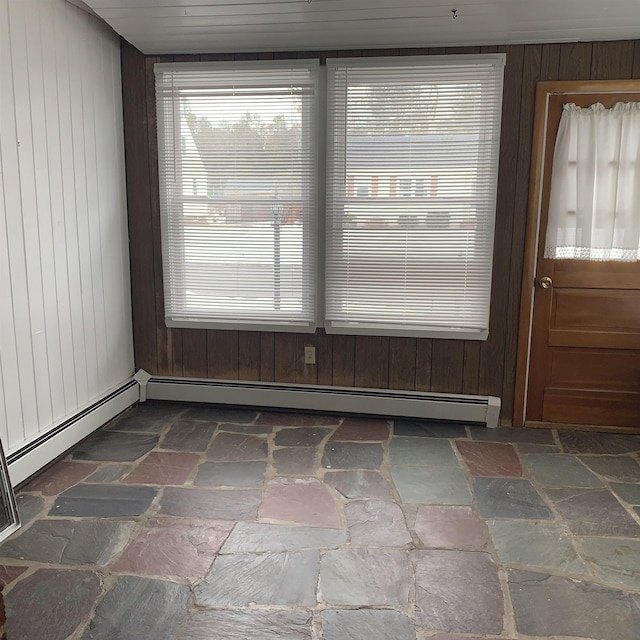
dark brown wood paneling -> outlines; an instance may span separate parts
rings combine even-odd
[[[462,393],[463,387],[464,357],[464,342],[457,340],[433,340],[433,346],[431,376],[431,390],[435,392],[458,393]]]
[[[334,384],[333,379],[333,341],[332,336],[327,335],[323,329],[319,329],[317,337],[317,352],[316,350],[318,384],[323,385],[330,385]]]
[[[184,375],[183,366],[183,356],[182,352],[183,344],[183,338],[182,329],[173,328],[171,329],[172,337],[172,376],[181,377]]]
[[[479,394],[479,370],[481,347],[480,341],[466,341],[464,347],[464,356],[463,393],[475,395]]]
[[[183,374],[187,377],[207,378],[207,331],[199,329],[183,329]]]
[[[338,386],[354,386],[355,382],[355,336],[350,336],[332,335],[333,343],[333,385]]]
[[[540,77],[537,79],[543,81],[550,80],[554,80],[558,78],[558,74],[560,55],[560,44],[546,44],[542,46],[542,50],[540,72]]]
[[[207,374],[209,378],[232,380],[237,380],[239,376],[239,342],[238,331],[230,330],[210,330],[206,332],[207,334]]]
[[[296,334],[288,333],[275,333],[274,350],[275,372],[275,381],[278,382],[292,383],[296,381],[297,359],[297,338]]]
[[[391,337],[389,345],[389,388],[407,390],[414,390],[416,382],[416,338],[409,338]]]
[[[255,331],[239,331],[238,334],[238,376],[240,380],[252,381],[256,381],[260,380],[260,364],[261,360],[260,343],[260,333]]]
[[[415,387],[417,391],[431,391],[431,374],[433,346],[433,340],[429,338],[419,338],[416,342],[416,385]]]
[[[597,42],[593,43],[592,51],[591,80],[603,80],[626,79],[632,78],[634,46],[634,41],[614,41],[612,42]]]
[[[295,382],[302,384],[318,384],[318,369],[316,364],[305,364],[304,357],[305,351],[305,347],[314,347],[316,354],[316,363],[318,355],[317,351],[317,340],[315,335],[311,334],[296,334],[296,361]]]
[[[260,335],[260,381],[275,381],[275,334],[271,332],[262,332]]]
[[[634,53],[632,67],[632,78],[640,78],[640,40],[635,40]]]
[[[357,336],[355,340],[355,386],[359,387],[382,388],[388,388],[389,346],[389,337],[365,336]]]
[[[561,45],[560,50],[560,59],[559,64],[558,77],[548,79],[571,80],[584,80],[590,78],[591,64],[592,43],[566,43]]]

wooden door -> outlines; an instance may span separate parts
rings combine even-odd
[[[540,83],[536,108],[545,112],[536,114],[538,145],[534,158],[532,188],[530,215],[537,223],[529,227],[530,239],[528,250],[533,261],[528,284],[532,302],[529,306],[525,387],[524,425],[532,426],[569,425],[582,428],[594,427],[625,431],[634,430],[640,432],[640,263],[598,262],[579,260],[556,260],[544,258],[544,250],[551,170],[554,144],[563,104],[572,102],[585,107],[600,101],[607,109],[617,102],[640,101],[640,83],[625,81],[623,90],[614,91],[614,83]],[[606,85],[602,91],[596,87]]]

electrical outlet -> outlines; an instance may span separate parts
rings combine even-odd
[[[316,348],[313,346],[304,346],[304,360],[305,364],[316,364]]]

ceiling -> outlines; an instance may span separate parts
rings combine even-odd
[[[203,53],[412,47],[557,42],[585,40],[615,40],[640,38],[640,0],[465,0],[446,2],[442,0],[85,0],[86,4],[126,39],[145,54]]]

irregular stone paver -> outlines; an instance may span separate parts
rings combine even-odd
[[[145,434],[110,431],[105,430],[95,434],[79,444],[73,451],[72,458],[76,460],[87,460],[121,462],[133,461],[144,455],[153,449],[158,441],[158,434]]]
[[[216,429],[215,423],[204,423],[200,421],[186,420],[179,420],[174,423],[164,435],[160,442],[160,447],[164,449],[169,449],[181,451],[204,452],[207,448],[212,437]]]
[[[608,582],[629,586],[640,590],[640,540],[631,540],[596,538],[583,538],[581,542],[586,558],[592,565],[597,575]]]
[[[315,448],[289,447],[273,450],[273,463],[276,473],[287,475],[313,475],[317,460],[317,451]]]
[[[420,550],[411,552],[411,559],[414,567],[416,586],[416,623],[430,629],[450,632],[492,634],[502,633],[504,609],[503,597],[498,575],[498,569],[488,553],[463,551],[437,550]]]
[[[640,483],[635,484],[625,483],[611,483],[612,490],[623,500],[633,505],[640,505]]]
[[[35,573],[21,580],[3,597],[7,616],[6,629],[7,637],[13,640],[66,640],[89,616],[96,601],[102,590],[100,578],[96,573],[85,571],[50,569],[38,569]]]
[[[624,592],[598,585],[540,573],[512,570],[509,574],[509,587],[513,604],[517,629],[519,633],[532,636],[573,636],[603,640],[637,640],[640,627],[640,602]]]
[[[339,549],[326,552],[321,560],[320,581],[322,596],[327,603],[335,605],[357,606],[378,605],[382,606],[403,607],[407,604],[409,588],[409,570],[407,553],[401,550],[379,549]]]
[[[0,588],[9,585],[21,575],[28,569],[28,567],[22,566],[18,566],[0,565]],[[0,556],[1,554],[1,547],[0,549]]]
[[[317,427],[332,426],[337,426],[342,420],[342,416],[323,414],[309,414],[291,413],[263,412],[259,417],[255,423],[259,425],[300,427],[305,426]]]
[[[228,522],[203,521],[169,517],[155,519],[145,522],[142,529],[126,548],[124,552],[110,568],[112,572],[131,573],[150,576],[189,578],[201,578],[207,573],[217,552],[234,525]]]
[[[252,462],[226,462],[222,463],[214,462],[207,462],[202,464],[198,469],[194,484],[200,486],[215,486],[246,487],[250,488],[255,487],[260,487],[264,479],[267,463],[265,462],[254,461]]]
[[[640,483],[640,464],[632,458],[628,456],[581,456],[580,460],[596,473],[608,480],[623,482],[629,482]]]
[[[178,626],[182,623],[186,616],[186,604],[189,597],[189,587],[175,583],[135,576],[121,576],[99,604],[94,617],[82,636],[82,640],[113,640],[117,638],[147,638],[155,640],[170,640]]]
[[[265,438],[245,434],[221,432],[214,437],[207,451],[207,457],[211,460],[221,462],[241,461],[266,460],[267,456],[267,442]]]
[[[373,500],[366,501],[353,501],[346,505],[345,513],[352,545],[391,547],[398,547],[405,546],[413,541],[407,528],[403,512],[396,503]]]
[[[527,454],[523,456],[523,461],[526,467],[536,481],[543,486],[556,487],[601,487],[603,483],[573,455],[542,454]]]
[[[160,503],[160,512],[164,515],[172,515],[198,519],[225,520],[254,520],[257,516],[258,509],[261,499],[261,495],[259,491],[249,489],[245,490],[189,489],[167,487],[164,491]]]
[[[562,447],[567,453],[590,454],[618,454],[631,453],[640,451],[640,436],[619,434],[592,432],[559,430],[558,434]]]
[[[336,548],[346,543],[347,537],[346,532],[341,529],[267,524],[244,522],[239,522],[234,528],[221,550],[221,554],[236,553],[258,553],[309,549]]]
[[[488,478],[479,477],[474,479],[474,490],[480,515],[484,518],[546,519],[550,519],[554,516],[529,481],[524,479]]]
[[[121,482],[136,484],[175,485],[182,485],[188,480],[201,458],[197,454],[180,452],[159,452],[153,451],[140,461],[128,475],[123,478]]]
[[[407,616],[396,611],[384,610],[366,610],[327,610],[322,613],[322,620],[323,640],[415,640],[416,634],[413,624]]]
[[[477,636],[469,636],[467,635],[463,636],[455,634],[441,633],[443,634],[436,634],[432,636],[429,636],[429,640],[488,640],[485,638],[481,638]]]
[[[39,520],[18,536],[5,541],[0,548],[0,556],[45,563],[64,564],[80,564],[103,565],[108,564],[112,558],[123,550],[136,523],[129,521],[98,520],[86,521],[56,520]]]
[[[588,573],[587,567],[579,558],[573,546],[561,527],[555,523],[504,521],[489,520],[488,524],[492,540],[501,561],[508,564],[527,565],[533,567],[570,573]]]
[[[346,418],[338,429],[331,435],[331,440],[346,441],[384,441],[388,440],[391,430],[391,425],[388,420],[368,418],[363,419],[357,418]]]
[[[485,547],[487,543],[487,537],[484,525],[476,516],[471,508],[466,506],[420,506],[417,511],[414,530],[425,547],[460,548],[480,549]]]
[[[391,467],[391,473],[392,479],[403,503],[462,505],[470,505],[472,501],[472,496],[465,476],[457,462],[453,464],[433,465],[426,467],[407,467],[397,466]]]
[[[615,536],[640,537],[640,525],[638,525],[609,491],[604,489],[548,489],[547,494],[553,502],[560,515],[565,519],[569,527],[574,534],[582,536]]]
[[[182,640],[245,640],[249,639],[262,640],[311,640],[311,613],[303,610],[288,610],[284,611],[266,610],[232,611],[198,611],[192,614],[180,630],[178,637]]]
[[[523,454],[532,453],[545,453],[549,454],[556,453],[561,453],[560,447],[553,445],[536,444],[522,443],[518,443],[517,446],[518,451]]]
[[[123,463],[106,464],[94,473],[85,479],[85,483],[95,483],[102,484],[114,482],[119,480],[127,473],[131,470],[132,466],[131,464]]]
[[[393,437],[389,446],[389,459],[391,465],[408,466],[422,466],[441,465],[447,463],[453,464],[459,467],[460,465],[450,442],[446,440],[427,438],[401,437]]]
[[[321,526],[329,528],[339,528],[341,524],[341,519],[334,499],[326,485],[317,481],[295,482],[290,483],[272,482],[266,486],[262,504],[259,512],[260,518],[303,524]]]
[[[520,428],[500,427],[496,428],[476,427],[470,428],[470,433],[473,440],[514,443],[545,445],[555,445],[553,434],[550,430],[544,429]]]
[[[452,423],[422,420],[394,420],[393,436],[431,437],[429,438],[467,438],[466,426],[456,423]]]
[[[334,488],[345,497],[350,499],[365,498],[371,498],[385,500],[390,500],[394,499],[392,487],[378,471],[360,470],[346,470],[342,471],[327,471],[324,476],[324,482],[328,485]]]
[[[250,423],[254,421],[257,415],[255,411],[247,409],[226,407],[217,405],[203,405],[199,406],[195,406],[185,411],[182,415],[182,419],[205,421],[219,423],[227,422],[232,423]]]
[[[356,443],[348,442],[334,442],[330,441],[325,446],[325,452],[322,461],[323,468],[344,469],[379,469],[382,464],[383,458],[383,450],[381,444]]]
[[[194,589],[196,604],[203,606],[245,606],[251,603],[267,605],[288,605],[311,606],[316,605],[316,588],[318,576],[319,560],[318,551],[310,550],[276,553],[254,554],[233,554],[219,556],[203,582]]]
[[[85,463],[66,461],[59,461],[32,480],[30,480],[26,488],[29,491],[38,491],[47,496],[56,495],[61,492],[80,482],[95,471],[98,467],[98,464],[92,463]]]
[[[114,517],[142,515],[149,507],[157,494],[157,488],[141,486],[122,486],[111,484],[81,484],[75,486],[59,495],[48,515],[61,517],[65,516],[84,517]]]
[[[32,520],[41,513],[45,503],[42,497],[25,493],[19,493],[16,497],[16,503],[22,527]]]
[[[465,441],[461,440],[455,443],[472,475],[481,476],[506,476],[519,477],[523,474],[520,461],[513,445],[500,443]]]
[[[313,427],[299,427],[297,428],[288,428],[282,429],[276,432],[274,442],[275,446],[303,447],[313,447],[318,445],[332,431],[329,429],[325,429]]]
[[[162,430],[169,420],[176,416],[183,408],[180,404],[172,404],[170,407],[168,403],[150,401],[144,403],[138,404],[135,408],[128,411],[119,416],[108,425],[107,429],[115,431],[149,432],[156,433]]]
[[[256,424],[245,424],[223,423],[218,425],[218,429],[221,431],[258,435],[267,435],[272,433],[273,429],[271,426]]]

